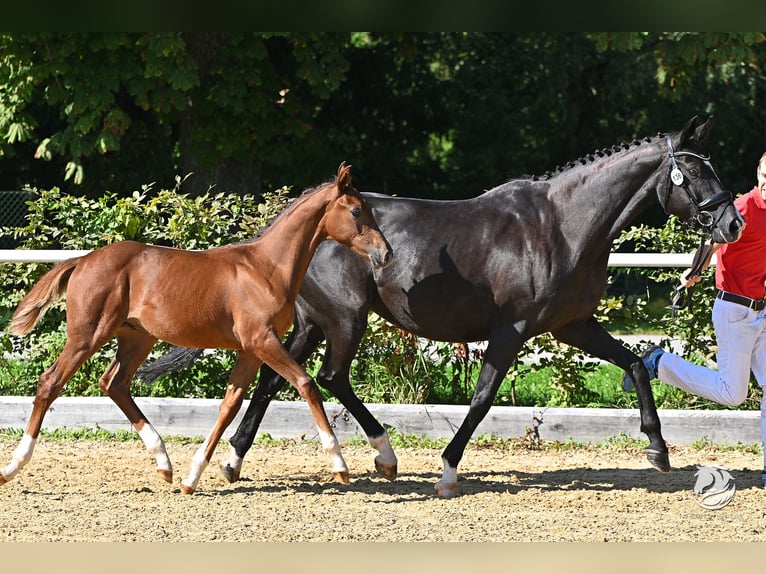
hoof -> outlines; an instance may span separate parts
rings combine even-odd
[[[339,482],[345,485],[349,485],[350,483],[349,472],[347,471],[344,471],[340,472],[334,472],[334,477],[335,481]]]
[[[655,449],[647,448],[645,452],[648,460],[656,469],[663,473],[668,473],[671,469],[668,453],[659,451]]]
[[[181,486],[181,491],[183,494],[190,495],[194,493],[195,492],[195,488],[187,486],[183,484]]]
[[[157,469],[157,472],[160,477],[164,480],[169,483],[172,483],[173,479],[173,471],[171,470]]]
[[[3,485],[7,483],[8,482],[5,477],[1,474],[0,475],[0,485]]]
[[[375,463],[376,470],[385,478],[392,482],[397,476],[398,468],[397,464],[389,464],[381,462],[376,458]]]
[[[240,473],[239,470],[233,468],[230,464],[226,463],[221,463],[219,466],[220,471],[223,476],[229,483],[233,483],[238,481],[240,477]]]
[[[453,498],[458,496],[461,494],[459,489],[456,483],[448,483],[440,481],[435,484],[435,490],[438,496],[444,498]]]

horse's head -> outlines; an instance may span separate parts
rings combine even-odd
[[[343,162],[339,167],[336,179],[331,185],[334,187],[333,196],[326,210],[323,220],[324,230],[327,236],[345,245],[355,252],[369,259],[372,265],[377,268],[388,266],[392,262],[393,252],[388,242],[380,231],[368,205],[360,193],[351,185],[351,167]]]
[[[660,199],[665,211],[690,220],[694,225],[711,233],[713,241],[717,243],[727,243],[735,241],[739,238],[744,227],[744,220],[734,206],[732,194],[724,190],[707,153],[700,143],[706,139],[712,125],[712,117],[702,124],[696,116],[689,120],[682,130],[667,137],[667,161],[668,173],[664,189],[659,189]]]

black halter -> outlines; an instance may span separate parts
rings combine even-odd
[[[670,180],[665,196],[665,204],[666,206],[673,185],[683,188],[696,212],[691,219],[701,228],[710,235],[710,241],[705,241],[705,233],[701,237],[699,246],[694,256],[692,266],[688,276],[693,278],[701,273],[704,264],[710,256],[712,248],[712,231],[717,222],[712,212],[723,204],[732,204],[734,199],[731,193],[727,191],[720,192],[698,203],[689,190],[688,181],[676,162],[676,156],[687,155],[700,159],[720,184],[720,179],[711,163],[709,154],[705,156],[689,151],[674,151],[669,135],[667,141],[669,157],[671,165]],[[690,303],[693,286],[686,288],[680,285],[674,288],[671,294],[669,306],[674,316],[677,310],[685,308]],[[723,217],[723,211],[718,218]]]
[[[699,203],[689,190],[688,180],[679,167],[675,157],[685,155],[695,157],[701,160],[720,184],[720,179],[710,161],[710,155],[702,155],[688,151],[674,151],[670,136],[667,139],[668,151],[671,167],[669,184],[665,194],[665,206],[669,200],[670,193],[673,185],[683,188],[696,212],[692,219],[700,228],[712,233],[713,228],[717,222],[712,212],[721,205],[733,203],[733,197],[731,192],[723,191],[712,196]],[[723,215],[723,211],[719,217]]]

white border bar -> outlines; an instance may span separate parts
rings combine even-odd
[[[611,253],[609,259],[609,267],[690,267],[693,259],[693,253]],[[91,252],[87,250],[24,250],[0,249],[0,263],[9,262],[50,262],[54,263],[81,256]],[[711,261],[711,266],[716,263],[715,254]]]

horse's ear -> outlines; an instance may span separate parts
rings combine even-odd
[[[696,115],[689,120],[681,131],[679,137],[676,147],[679,148],[685,144],[695,131],[698,126],[698,117]]]
[[[345,161],[340,164],[338,169],[337,178],[337,187],[341,192],[345,192],[351,183],[351,165],[346,165]]]
[[[694,140],[700,143],[704,141],[707,137],[712,127],[712,123],[713,117],[711,116],[702,124],[697,127],[693,136]]]

